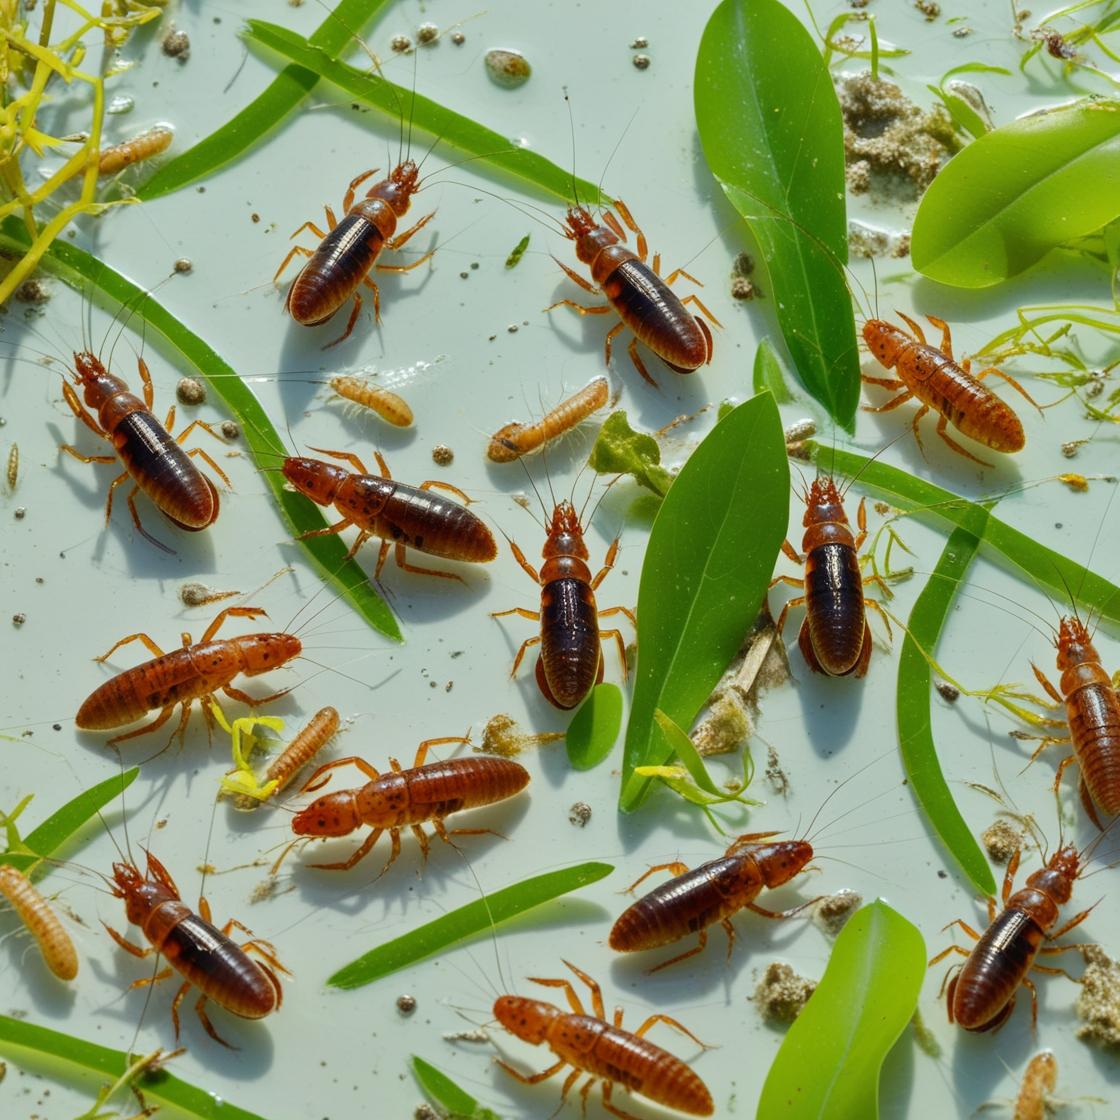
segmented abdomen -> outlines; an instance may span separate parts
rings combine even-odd
[[[407,771],[400,775],[407,789],[408,803],[396,823],[405,825],[443,817],[457,811],[486,805],[512,797],[528,784],[529,774],[522,766],[505,758],[469,757],[432,763]]]
[[[1120,701],[1115,690],[1108,684],[1086,684],[1067,696],[1066,706],[1071,738],[1085,783],[1095,803],[1109,815],[1120,814]]]
[[[349,213],[325,237],[294,281],[287,296],[286,308],[296,321],[308,326],[326,322],[352,296],[375,262],[384,244],[382,234],[374,224],[359,214]]]
[[[807,558],[805,575],[806,615],[813,648],[821,665],[830,675],[841,676],[847,674],[858,661],[863,644],[866,624],[862,579],[854,547],[831,541],[811,549]]]
[[[543,584],[541,595],[541,650],[539,663],[554,702],[561,708],[569,709],[580,703],[596,682],[601,662],[601,645],[595,599],[589,584],[581,580],[563,578]]]
[[[1033,962],[1044,936],[1042,928],[1029,914],[1017,909],[1004,909],[984,933],[956,978],[951,1005],[954,1020],[964,1029],[978,1031],[991,1029],[1002,1021],[1001,1013],[1015,994]]]

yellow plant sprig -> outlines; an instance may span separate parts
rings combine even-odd
[[[249,760],[253,750],[268,743],[269,739],[254,735],[252,729],[258,725],[280,733],[285,726],[282,718],[267,716],[251,716],[238,718],[230,725],[218,705],[211,700],[211,710],[220,726],[231,735],[232,755],[235,767],[223,777],[219,792],[235,796],[243,795],[262,802],[268,799],[278,786],[278,781],[260,782]]]

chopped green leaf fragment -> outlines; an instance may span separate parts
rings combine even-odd
[[[655,438],[649,434],[636,432],[631,428],[625,410],[618,410],[610,415],[601,428],[587,462],[599,474],[631,474],[639,484],[663,498],[674,480],[672,473],[660,466],[660,448]]]
[[[526,234],[517,244],[506,259],[505,266],[506,269],[512,269],[519,263],[529,244],[530,240],[530,234]]]
[[[414,1056],[412,1063],[414,1076],[425,1094],[434,1104],[446,1112],[449,1120],[500,1120],[497,1114],[479,1104],[476,1099],[456,1084],[445,1074],[419,1057]]]

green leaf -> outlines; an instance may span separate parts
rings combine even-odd
[[[0,1015],[0,1052],[21,1061],[26,1053],[46,1057],[51,1061],[78,1068],[114,1080],[123,1077],[134,1061],[134,1056],[21,1020]],[[263,1120],[259,1116],[181,1080],[163,1070],[138,1074],[134,1082],[149,1101],[173,1107],[198,1120]]]
[[[634,810],[647,795],[650,779],[634,775],[635,767],[664,764],[670,753],[653,720],[657,708],[680,726],[690,726],[756,618],[786,532],[789,506],[789,477],[781,421],[773,396],[764,392],[741,405],[720,420],[688,460],[665,497],[652,528],[641,575],[638,605],[638,665],[627,730],[620,804],[624,811]]]
[[[645,433],[636,432],[631,429],[625,410],[618,410],[610,415],[601,427],[588,459],[588,464],[599,474],[631,474],[640,485],[650,490],[659,497],[664,497],[673,481],[673,475],[660,465],[660,448],[655,438]]]
[[[806,445],[814,457],[825,455],[830,471],[852,478],[858,489],[871,489],[887,495],[894,505],[925,520],[936,518],[972,532],[1043,589],[1063,601],[1072,593],[1080,607],[1120,624],[1120,587],[988,514],[984,507],[886,464],[846,451],[811,442]]]
[[[764,337],[760,342],[756,351],[753,372],[753,389],[756,394],[768,390],[772,393],[777,403],[787,403],[795,399],[785,382],[780,361],[770,341]],[[721,403],[721,414],[723,408]]]
[[[850,298],[842,268],[848,258],[842,119],[838,100],[827,68],[806,28],[779,0],[723,0],[707,23],[698,54],[694,82],[695,117],[708,165],[727,196],[749,226],[768,270],[772,302],[796,374],[806,389],[845,430],[852,431],[860,390],[859,358]]]
[[[327,981],[328,985],[344,989],[357,988],[404,968],[480,931],[486,930],[555,898],[602,879],[615,869],[606,863],[590,862],[535,876],[478,899],[381,946],[369,952],[335,972]]]
[[[148,201],[170,193],[215,171],[247,151],[283,120],[318,83],[320,75],[301,67],[289,64],[258,97],[215,132],[164,165],[141,186],[137,193],[141,200]],[[307,41],[333,59],[372,21],[389,0],[343,0]]]
[[[721,798],[725,796],[725,791],[720,790],[709,775],[702,758],[687,733],[659,708],[654,710],[654,719],[670,750],[681,762],[699,789],[709,794]]]
[[[44,875],[51,870],[52,865],[39,863],[43,858],[51,855],[100,810],[117,798],[130,786],[140,772],[138,766],[104,780],[67,802],[23,838],[22,845],[32,853],[12,852],[0,854],[0,865],[10,865],[26,873],[34,864],[40,864],[39,869]]]
[[[505,269],[513,269],[520,261],[528,247],[530,240],[530,234],[525,234],[510,253],[505,262]]]
[[[193,333],[152,296],[94,257],[75,246],[59,241],[43,257],[43,266],[83,292],[90,286],[124,307],[128,306],[166,339],[170,349],[187,360],[239,422],[257,468],[274,467],[288,452],[257,399],[231,368],[203,339]],[[373,628],[395,641],[403,640],[396,619],[356,561],[346,559],[348,549],[336,534],[297,542],[317,569]],[[294,536],[328,525],[318,507],[304,497],[286,490],[282,474],[274,470],[262,470],[259,476],[273,492],[281,518]],[[0,247],[23,252],[28,248],[27,231],[13,215],[0,222]]]
[[[509,136],[490,129],[420,94],[332,59],[328,53],[282,27],[260,20],[249,20],[246,38],[277,53],[325,79],[360,102],[383,111],[395,120],[399,119],[402,105],[408,105],[413,131],[423,131],[440,138],[442,142],[478,158],[473,164],[476,168],[489,166],[526,180],[564,202],[574,202],[573,189],[585,204],[601,201],[601,193],[594,183],[573,177],[571,170],[559,166],[538,153],[512,144]]]
[[[457,1085],[446,1075],[419,1057],[413,1056],[413,1073],[428,1099],[447,1112],[449,1120],[501,1120],[494,1112],[479,1105],[475,1099]]]
[[[609,756],[617,739],[621,726],[623,707],[622,693],[618,686],[608,681],[597,685],[590,693],[569,724],[566,737],[566,746],[570,765],[577,770],[587,770],[596,766]]]
[[[1120,191],[1115,170],[1120,163],[1120,99],[1082,100],[1024,117],[984,134],[951,159],[923,196],[914,223],[910,257],[916,269],[932,279],[959,287],[978,288],[994,285],[1028,268],[1057,245],[1094,232],[1120,216]]]
[[[932,575],[912,608],[899,660],[896,706],[900,751],[913,793],[940,839],[979,892],[993,897],[996,886],[990,867],[973,834],[956,805],[941,768],[931,730],[931,669],[923,650],[932,655],[959,586],[979,546],[979,537],[960,527],[952,533]]]
[[[913,1015],[926,970],[925,945],[917,928],[879,899],[858,911],[844,926],[835,943],[824,977],[787,1033],[767,1076],[756,1113],[758,1120],[875,1120],[878,1116],[879,1075],[883,1060]]]

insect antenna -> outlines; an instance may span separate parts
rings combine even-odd
[[[841,489],[841,499],[845,498],[852,485],[860,478],[867,469],[906,434],[905,431],[889,441],[862,464],[856,473]],[[833,469],[835,465],[835,443],[833,449]]]

